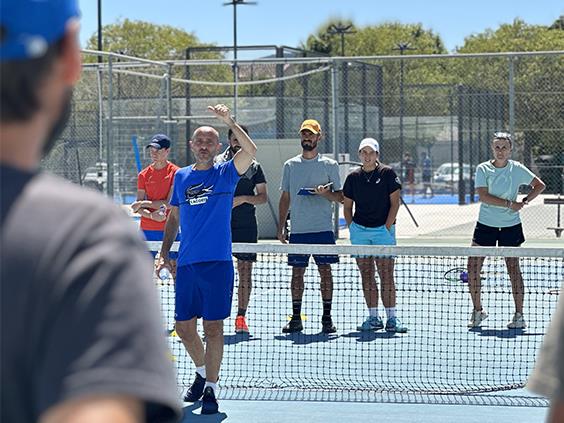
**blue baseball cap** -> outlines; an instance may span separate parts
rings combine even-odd
[[[8,61],[38,58],[44,55],[50,45],[62,38],[65,33],[68,21],[79,17],[78,0],[0,0],[0,61],[4,62]]]
[[[169,138],[166,135],[162,134],[157,134],[152,137],[152,138],[150,142],[146,147],[146,148],[153,147],[160,150],[161,149],[166,149],[170,148],[171,142]]]

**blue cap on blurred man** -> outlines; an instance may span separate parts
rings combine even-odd
[[[58,41],[64,36],[68,23],[71,19],[79,17],[78,0],[0,0],[0,61],[4,62],[37,58],[43,56],[50,45]]]

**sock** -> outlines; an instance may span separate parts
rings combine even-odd
[[[240,316],[245,316],[246,312],[246,309],[240,308],[238,308],[238,312],[237,315]]]
[[[301,319],[301,313],[302,301],[300,300],[294,300],[292,301],[293,317],[295,319]]]
[[[323,300],[323,317],[330,317],[331,313],[332,301],[332,299],[328,299],[330,300]]]
[[[201,377],[206,378],[206,373],[205,366],[200,366],[202,367],[196,367],[196,371]]]
[[[388,307],[390,308],[385,308],[387,317],[388,319],[391,318],[395,318],[396,316],[396,308],[394,307]]]
[[[217,394],[217,390],[218,386],[217,387],[217,382],[211,382],[206,380],[204,388],[204,391],[207,387],[211,387],[213,390],[215,394]]]
[[[378,307],[368,308],[369,312],[369,316],[372,317],[379,317],[379,311]]]

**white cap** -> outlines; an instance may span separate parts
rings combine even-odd
[[[369,147],[374,150],[374,151],[379,153],[379,144],[377,140],[373,138],[366,138],[361,141],[361,142],[359,146],[359,151],[365,147]]]

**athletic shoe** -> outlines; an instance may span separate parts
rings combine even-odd
[[[357,326],[357,330],[360,331],[376,331],[384,328],[384,324],[379,316],[370,316],[366,318],[366,320],[359,326]]]
[[[283,333],[289,333],[300,332],[303,330],[303,326],[301,318],[296,318],[292,317],[292,319],[282,329]]]
[[[328,317],[323,316],[322,319],[322,332],[327,334],[334,333],[336,332],[336,328],[334,324],[333,323],[331,316],[326,316]]]
[[[209,385],[204,391],[202,399],[202,403],[201,414],[214,414],[218,413],[218,402],[215,396],[214,389]]]
[[[195,402],[199,400],[202,396],[204,389],[206,379],[200,375],[200,374],[196,372],[196,376],[194,381],[184,397],[184,402]]]
[[[396,317],[390,317],[392,318],[388,318],[386,324],[385,329],[387,332],[402,333],[406,333],[408,330],[408,328],[402,324],[400,320]]]
[[[512,329],[524,329],[528,326],[527,325],[524,318],[522,313],[516,312],[513,316],[512,320],[507,324],[507,328]]]
[[[478,311],[477,310],[473,310],[471,316],[471,317],[467,325],[469,328],[479,327],[484,320],[488,318],[488,313],[483,309]]]
[[[249,329],[246,322],[245,316],[240,315],[236,317],[235,324],[235,332],[238,333],[249,333]]]

